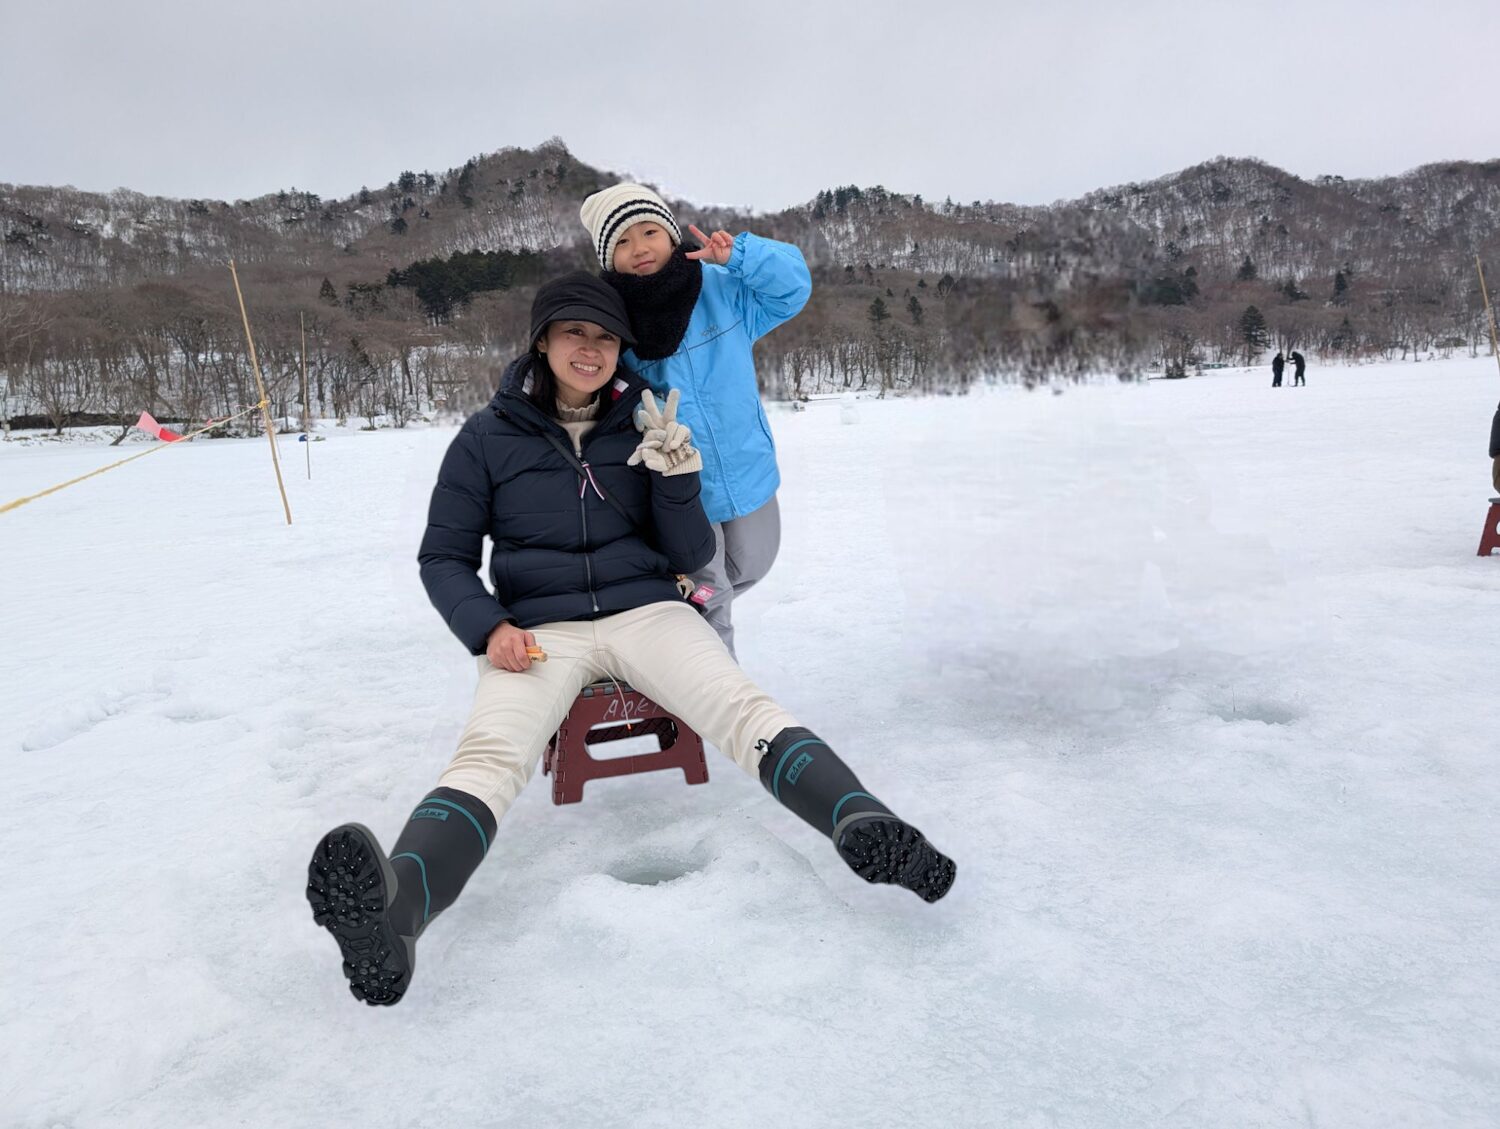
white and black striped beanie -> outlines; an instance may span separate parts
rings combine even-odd
[[[670,210],[659,196],[650,189],[638,184],[623,183],[608,187],[586,198],[580,209],[580,218],[592,237],[593,247],[604,269],[613,271],[613,256],[617,242],[625,230],[639,222],[656,221],[667,229],[675,245],[681,243],[681,233]]]

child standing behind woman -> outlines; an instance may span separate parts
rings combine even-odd
[[[780,521],[776,495],[780,480],[771,431],[762,405],[752,355],[753,342],[801,311],[811,293],[811,276],[801,252],[796,246],[744,233],[732,237],[722,229],[709,236],[690,226],[702,249],[685,252],[674,215],[657,194],[638,184],[617,184],[588,197],[579,212],[603,269],[603,277],[625,300],[637,341],[626,362],[660,394],[680,391],[679,417],[690,428],[702,457],[702,502],[715,534],[715,557],[693,576],[695,601],[733,656],[732,601],[767,575],[780,547]]]

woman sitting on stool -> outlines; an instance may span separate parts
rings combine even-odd
[[[832,750],[749,680],[712,628],[683,596],[674,577],[700,569],[714,553],[715,538],[699,499],[700,458],[687,428],[675,421],[676,392],[660,410],[644,382],[617,362],[632,336],[621,297],[601,280],[579,271],[542,286],[532,307],[531,350],[509,366],[491,406],[468,419],[442,462],[419,555],[423,584],[450,628],[478,659],[479,682],[472,711],[451,764],[411,815],[388,858],[369,829],[350,822],[322,837],[310,862],[307,894],[315,919],[338,940],[353,995],[371,1004],[396,1004],[410,985],[416,938],[457,896],[486,853],[498,826],[583,687],[603,677],[624,680],[695,729],[760,780],[784,806],[830,838],[849,866],[870,882],[896,883],[932,902],[943,896],[954,881],[955,865],[870,793]],[[492,538],[491,593],[477,576],[485,536]],[[544,649],[548,661],[534,664],[527,648]],[[635,416],[643,408],[643,434],[637,435]]]

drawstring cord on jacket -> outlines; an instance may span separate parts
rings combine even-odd
[[[585,474],[580,479],[579,499],[583,498],[589,486],[592,485],[596,494],[601,500],[608,501],[593,476],[591,464],[586,460],[582,460],[579,464]],[[613,685],[619,698],[624,716],[624,723],[628,731],[633,731],[633,723],[629,717],[630,703],[617,679],[611,673],[608,678]]]
[[[581,478],[579,497],[583,498],[588,486],[592,485],[597,496],[602,500],[607,500],[593,476],[591,464],[583,460],[580,464],[585,473],[586,481]]]

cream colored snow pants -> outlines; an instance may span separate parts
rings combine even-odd
[[[471,714],[455,755],[438,784],[469,793],[485,802],[499,822],[534,772],[549,741],[586,684],[612,677],[635,688],[678,717],[755,777],[761,755],[755,744],[799,723],[750,680],[732,658],[712,626],[688,603],[661,602],[591,621],[553,623],[530,628],[549,659],[519,673],[496,668],[483,656],[478,657],[479,681]]]

